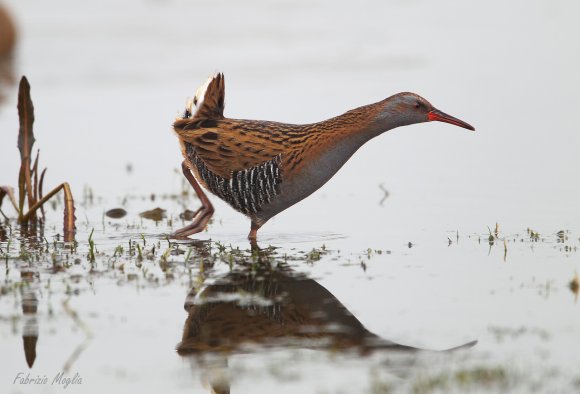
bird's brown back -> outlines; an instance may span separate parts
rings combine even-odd
[[[248,169],[269,161],[280,155],[282,169],[286,176],[299,171],[310,156],[315,156],[339,140],[355,134],[366,127],[378,111],[377,105],[373,104],[346,112],[340,116],[316,123],[300,125],[266,121],[222,118],[218,119],[179,119],[174,123],[174,127],[184,147],[186,142],[194,147],[198,155],[212,172],[228,180],[234,172]]]

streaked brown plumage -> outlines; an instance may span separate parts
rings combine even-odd
[[[188,316],[184,326],[182,338],[176,349],[182,355],[194,353],[213,352],[235,353],[249,345],[264,347],[299,347],[340,350],[355,349],[363,353],[379,350],[402,350],[407,351],[420,349],[399,344],[382,338],[369,331],[332,293],[315,281],[283,265],[273,268],[267,265],[238,267],[223,277],[217,278],[200,293],[196,295],[194,287],[186,302]]]
[[[443,121],[473,130],[471,126],[436,109],[426,100],[413,93],[400,93],[377,103],[354,109],[342,115],[317,123],[298,125],[266,121],[231,119],[224,117],[225,85],[223,74],[217,74],[198,90],[193,101],[189,103],[182,118],[177,119],[173,126],[178,136],[184,157],[183,171],[203,202],[194,223],[172,234],[176,237],[183,237],[203,230],[213,213],[213,208],[190,172],[203,186],[241,212],[250,217],[252,224],[249,238],[255,240],[258,229],[272,217],[311,194],[330,179],[360,146],[369,140],[395,127],[433,120]],[[194,113],[191,107],[192,103],[198,107]]]

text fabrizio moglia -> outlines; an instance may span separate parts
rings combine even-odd
[[[55,385],[60,385],[66,388],[70,385],[75,385],[82,384],[82,377],[76,372],[73,377],[65,375],[63,371],[58,373],[50,380],[46,375],[41,375],[31,376],[29,372],[25,375],[23,372],[19,372],[14,379],[13,384],[30,385],[44,385],[48,384]]]

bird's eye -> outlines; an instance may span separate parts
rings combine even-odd
[[[418,109],[420,108],[420,105],[417,101],[414,106],[417,110]]]

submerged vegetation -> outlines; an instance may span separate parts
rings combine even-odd
[[[475,389],[484,389],[490,392],[505,392],[509,391],[510,383],[508,377],[510,374],[506,368],[500,366],[494,367],[479,366],[468,369],[460,369],[454,372],[444,372],[434,376],[422,377],[415,382],[413,388],[413,393],[418,394],[423,394],[437,392],[448,392],[452,389],[471,392]]]

